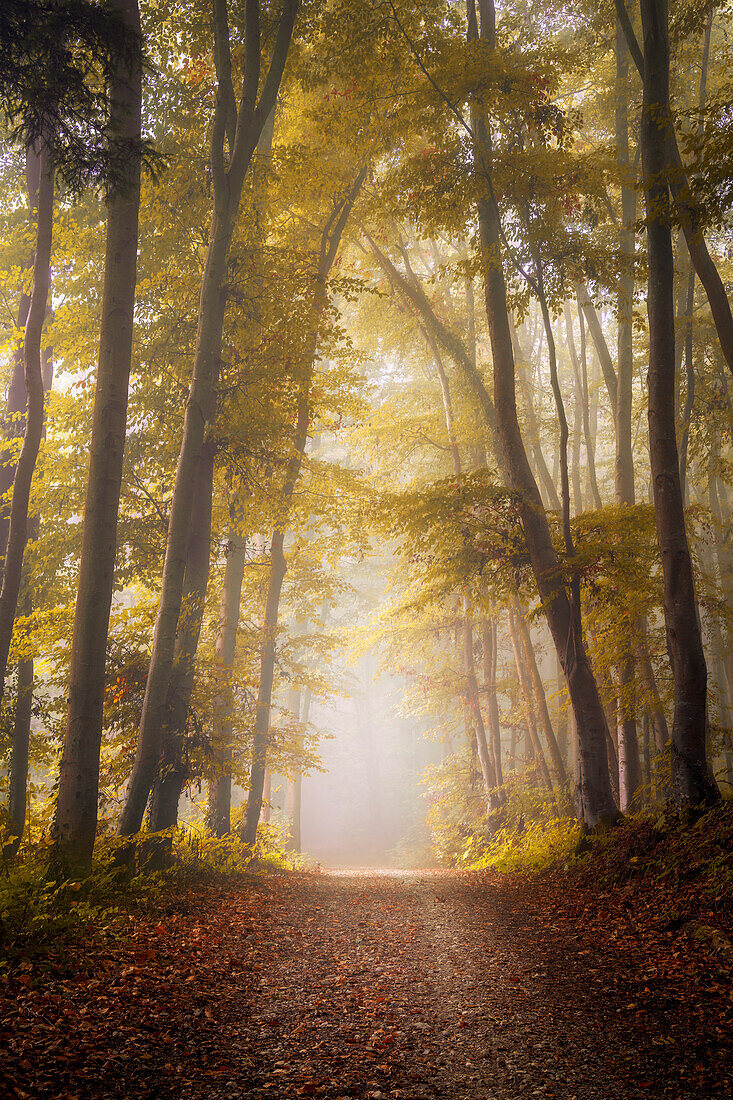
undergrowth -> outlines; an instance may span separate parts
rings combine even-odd
[[[67,879],[59,881],[49,877],[49,849],[39,845],[22,861],[0,867],[0,972],[20,955],[33,955],[52,943],[55,948],[82,935],[121,934],[130,915],[151,918],[186,910],[191,903],[190,890],[196,886],[220,886],[246,882],[257,875],[299,869],[303,858],[284,852],[281,833],[277,826],[260,825],[256,846],[245,845],[235,834],[220,839],[206,835],[203,830],[185,827],[154,835],[140,834],[136,840],[137,864],[132,870],[119,864],[119,841],[103,836],[96,845],[91,873],[82,880]],[[166,852],[165,869],[151,870],[147,854],[156,843]]]

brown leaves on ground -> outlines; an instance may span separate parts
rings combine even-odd
[[[521,1097],[632,1099],[639,1097],[728,1097],[733,1091],[731,971],[727,931],[718,926],[719,942],[694,932],[689,914],[677,925],[662,897],[628,885],[596,894],[590,884],[556,874],[539,877],[454,872],[293,875],[229,890],[209,887],[191,891],[158,919],[129,918],[124,935],[107,936],[93,929],[71,947],[14,966],[1,990],[0,1078],[9,1097],[80,1098],[349,1098],[386,1097],[431,1100],[516,1100]]]

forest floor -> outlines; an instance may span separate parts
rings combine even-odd
[[[413,1100],[519,1100],[526,1097],[627,1100],[643,1097],[708,1098],[733,1096],[733,949],[723,933],[662,910],[652,893],[615,888],[605,892],[561,874],[527,875],[445,871],[387,872],[363,871],[257,877],[234,887],[198,887],[160,898],[160,915],[127,915],[125,930],[89,928],[85,936],[14,962],[0,987],[0,1093],[14,1098],[213,1098],[403,1098]]]

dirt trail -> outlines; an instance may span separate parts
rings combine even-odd
[[[520,880],[504,888],[496,878],[447,872],[379,873],[371,872],[286,877],[232,893],[209,893],[203,909],[136,928],[123,969],[118,955],[99,953],[72,978],[60,978],[33,999],[33,984],[12,1029],[8,1065],[16,1096],[188,1098],[403,1098],[413,1100],[517,1100],[529,1096],[572,1100],[634,1100],[639,1097],[702,1098],[731,1096],[729,1035],[721,1025],[730,1002],[725,986],[712,989],[704,1017],[666,982],[658,990],[633,951],[582,927],[571,901],[561,920],[548,921],[545,907]],[[53,1047],[50,1039],[61,1022],[68,1040]]]

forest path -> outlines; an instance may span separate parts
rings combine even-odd
[[[425,1100],[518,1100],[530,1096],[569,1100],[635,1100],[640,1097],[703,1098],[731,1096],[730,989],[717,975],[717,963],[666,932],[652,931],[624,911],[621,916],[589,893],[555,891],[530,878],[450,872],[383,873],[367,871],[257,879],[237,890],[195,891],[158,921],[132,921],[129,935],[49,971],[10,979],[8,1012],[0,1012],[0,1049],[6,1041],[10,1096],[69,1098],[208,1098],[295,1100],[299,1097]]]

